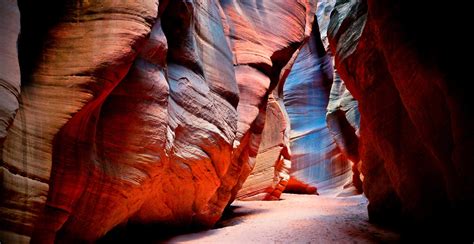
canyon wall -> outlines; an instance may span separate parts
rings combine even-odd
[[[0,117],[0,159],[2,154],[4,141],[7,135],[7,132],[12,123],[19,106],[20,88],[20,74],[16,44],[20,28],[20,16],[16,1],[12,1],[2,0],[0,6],[0,14],[2,17],[0,20],[0,34],[2,37],[0,45]]]
[[[364,178],[363,189],[370,202],[368,206],[370,221],[387,224],[401,223],[403,231],[434,239],[445,237],[453,239],[469,235],[472,239],[473,225],[466,223],[472,222],[474,197],[474,161],[472,152],[474,128],[473,112],[469,102],[469,91],[462,62],[458,62],[472,46],[454,33],[461,33],[468,29],[465,10],[451,12],[444,9],[446,5],[435,3],[417,3],[405,1],[386,1],[338,0],[329,25],[330,46],[336,57],[336,66],[347,87],[358,101],[361,118],[359,148]],[[466,49],[458,53],[457,47]],[[450,36],[443,30],[449,30]]]
[[[290,181],[287,190],[294,192],[311,193],[311,187],[316,187],[321,194],[332,192],[350,182],[351,174],[351,164],[337,146],[328,128],[326,121],[326,115],[334,74],[332,57],[327,53],[323,44],[319,30],[318,23],[314,23],[313,32],[307,44],[301,49],[283,88],[284,100],[290,120],[291,128],[290,136],[291,140],[292,164]]]
[[[474,122],[468,78],[469,63],[464,61],[472,45],[466,37],[468,8],[458,7],[448,12],[443,4],[407,1],[341,0],[320,1],[315,23],[316,1],[292,0],[261,1],[257,0],[95,1],[68,1],[0,0],[0,43],[0,240],[9,243],[95,241],[117,227],[139,224],[180,228],[184,226],[210,227],[220,218],[224,209],[236,198],[278,199],[282,190],[307,193],[330,193],[352,181],[359,191],[361,183],[369,202],[369,217],[372,222],[401,226],[402,231],[435,239],[441,236],[472,239],[474,211],[474,159],[471,150],[474,146]],[[364,180],[360,183],[359,168]]]
[[[328,128],[338,147],[346,158],[352,163],[352,184],[358,193],[362,193],[362,181],[363,177],[360,173],[361,162],[358,149],[359,143],[360,119],[360,115],[357,101],[348,90],[338,73],[335,71],[327,109],[326,120]]]
[[[240,101],[238,109],[239,115],[237,141],[234,145],[237,152],[233,161],[242,165],[241,170],[233,173],[240,175],[237,185],[232,191],[233,198],[253,195],[269,190],[268,186],[278,186],[279,177],[275,176],[275,180],[266,177],[256,180],[263,184],[248,190],[252,193],[244,191],[239,195],[239,191],[247,178],[251,173],[255,166],[261,140],[275,136],[268,134],[266,138],[262,134],[266,118],[270,118],[266,113],[267,103],[276,111],[280,109],[273,101],[269,100],[269,95],[272,91],[277,102],[279,97],[274,91],[279,85],[284,83],[298,50],[311,32],[316,4],[310,1],[306,3],[306,9],[302,8],[301,3],[280,1],[265,2],[263,5],[257,1],[256,5],[254,4],[238,6],[223,2],[221,3],[225,13],[231,21],[229,25],[229,34],[237,64],[236,69],[236,74],[241,94],[244,99]],[[306,11],[305,19],[301,19],[302,15],[295,15],[294,11]],[[273,120],[273,124],[278,124],[279,128],[285,127],[285,122]],[[269,167],[274,167],[276,162],[262,162]],[[263,143],[271,147],[276,141],[267,141]],[[279,10],[265,13],[265,8]],[[278,138],[280,130],[272,130]],[[256,31],[249,31],[249,26],[253,26]],[[271,175],[279,173],[266,170]],[[275,27],[270,30],[268,26]]]
[[[277,94],[277,89],[269,95],[266,111],[265,124],[261,137],[261,141],[255,161],[255,165],[249,176],[245,181],[242,187],[237,194],[237,199],[254,200],[278,200],[281,194],[288,183],[291,166],[291,157],[289,137],[289,132],[290,128],[289,119],[282,98]]]
[[[0,189],[0,201],[3,203],[0,209],[0,240],[6,242],[25,242],[28,240],[20,235],[12,233],[8,233],[8,231],[4,226],[15,224],[29,218],[27,214],[23,215],[21,209],[14,211],[7,211],[8,205],[13,206],[33,204],[35,201],[26,201],[21,198],[7,199],[11,196],[9,192],[20,191],[24,189],[19,188],[21,177],[10,173],[4,166],[2,158],[4,141],[7,135],[8,130],[13,122],[16,113],[19,107],[20,89],[20,70],[16,45],[20,28],[20,13],[16,1],[0,0],[0,85],[0,163],[2,167],[0,167],[0,180],[2,185]],[[14,223],[9,222],[7,219],[15,219]]]
[[[136,3],[119,1],[42,3],[25,0],[18,3],[21,16],[21,32],[18,43],[18,52],[22,87],[19,110],[5,139],[1,164],[2,198],[0,203],[2,218],[1,240],[26,241],[32,236],[33,241],[42,242],[82,240],[91,241],[98,239],[116,226],[137,223],[146,224],[159,223],[169,226],[211,226],[218,220],[224,209],[233,199],[254,166],[264,124],[269,94],[286,75],[295,52],[310,34],[316,5],[311,1],[190,1],[141,1]],[[4,132],[13,118],[16,97],[10,97],[5,120]],[[15,40],[14,28],[8,39],[1,39],[12,46]],[[18,87],[18,77],[12,76],[12,83]],[[10,11],[17,11],[12,2]]]
[[[317,193],[317,187],[322,194],[338,194],[343,190],[343,186],[351,183],[351,175],[350,168],[353,164],[354,185],[361,191],[358,169],[357,139],[356,132],[359,126],[359,116],[357,108],[357,102],[351,95],[337,73],[333,69],[333,58],[328,52],[329,44],[327,36],[327,30],[332,10],[335,4],[334,0],[318,1],[316,16],[317,20],[313,23],[312,34],[302,47],[295,53],[293,65],[289,69],[288,78],[279,83],[279,88],[274,90],[275,98],[280,98],[282,103],[269,102],[267,111],[273,111],[266,114],[266,122],[262,137],[262,144],[259,150],[254,168],[238,195],[242,199],[277,199],[282,189],[288,192],[312,194]],[[291,175],[289,180],[287,174],[288,169]],[[291,138],[290,142],[287,137]]]

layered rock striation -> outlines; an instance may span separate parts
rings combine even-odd
[[[0,203],[2,218],[2,238],[43,242],[84,240],[93,242],[118,225],[159,223],[169,226],[211,226],[218,220],[224,209],[233,199],[254,165],[264,125],[269,94],[286,75],[295,52],[310,34],[316,5],[311,1],[198,1],[149,1],[136,2],[122,1],[43,3],[32,1],[20,1],[21,29],[18,46],[22,85],[20,108],[6,136],[2,158],[2,198]],[[14,105],[6,107],[5,126],[1,128],[3,135],[13,119],[16,96],[6,99]],[[6,80],[18,90],[18,73]],[[11,46],[15,40],[15,30],[6,30],[12,38],[4,40]],[[17,11],[12,3],[7,11]]]
[[[341,0],[336,3],[329,28],[330,43],[336,58],[336,66],[351,93],[358,100],[361,117],[359,150],[364,178],[364,191],[369,200],[369,216],[372,221],[386,224],[401,223],[404,230],[427,237],[439,238],[443,236],[453,239],[461,237],[472,238],[472,225],[466,223],[472,220],[472,207],[474,200],[473,155],[470,150],[473,146],[473,114],[465,79],[459,71],[461,67],[452,63],[464,55],[453,50],[453,46],[462,46],[469,50],[469,45],[454,36],[442,34],[442,30],[449,29],[451,33],[460,33],[467,28],[463,10],[457,13],[446,11],[442,5],[434,4],[430,5],[401,1],[349,1]]]
[[[288,190],[306,193],[311,193],[316,186],[320,193],[329,192],[350,182],[351,172],[351,167],[350,163],[337,146],[328,128],[326,121],[326,114],[329,101],[331,87],[334,77],[332,57],[327,53],[321,40],[318,24],[315,23],[311,37],[308,42],[301,50],[286,81],[283,89],[285,105],[290,119],[291,129],[290,137],[291,141],[292,163],[291,173],[292,181]]]
[[[289,119],[282,98],[279,98],[277,94],[273,93],[269,97],[266,110],[265,125],[261,137],[261,141],[257,155],[255,159],[255,164],[249,176],[245,181],[241,189],[238,191],[237,198],[247,200],[278,200],[281,194],[288,183],[290,177],[289,172],[291,168],[291,157],[289,137],[290,128]]]

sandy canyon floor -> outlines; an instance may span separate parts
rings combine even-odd
[[[372,225],[368,222],[367,209],[368,200],[362,195],[343,197],[333,197],[309,195],[283,194],[281,201],[235,201],[230,211],[226,213],[215,229],[195,233],[183,234],[169,238],[164,242],[177,243],[309,243],[384,243],[397,242],[400,238],[398,233]]]

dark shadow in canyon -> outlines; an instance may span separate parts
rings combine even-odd
[[[131,223],[116,227],[110,231],[96,243],[102,244],[111,243],[158,243],[164,242],[176,236],[190,234],[197,234],[208,229],[204,227],[193,225],[186,227],[181,227],[177,228],[171,225],[157,224],[133,224]],[[262,213],[268,211],[261,209],[255,209],[239,206],[232,206],[232,205],[226,208],[221,218],[214,226],[211,230],[223,228],[240,224],[243,222],[246,217]],[[195,241],[197,238],[193,238]]]
[[[172,226],[168,226],[163,224],[129,224],[131,223],[125,225],[116,227],[107,233],[104,237],[100,239],[97,243],[101,244],[114,243],[158,243],[166,241],[168,239],[178,235],[196,233],[204,229],[197,227],[193,226],[177,228]]]
[[[235,206],[231,205],[225,210],[221,218],[216,224],[213,229],[217,229],[226,227],[231,226],[237,225],[243,222],[245,217],[251,215],[259,214],[260,213],[267,212],[267,210],[259,209],[252,209],[240,206]]]

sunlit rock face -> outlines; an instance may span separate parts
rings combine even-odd
[[[287,74],[295,52],[310,34],[316,5],[311,1],[169,1],[122,1],[42,3],[35,1],[20,1],[21,31],[18,47],[22,78],[21,105],[4,143],[2,163],[1,236],[15,241],[28,240],[43,242],[83,240],[95,241],[117,225],[158,223],[170,226],[212,226],[219,218],[224,208],[231,202],[254,166],[264,125],[269,94]],[[2,108],[2,125],[0,133],[4,133],[13,118],[18,78],[18,73],[4,76],[7,83],[13,86],[9,107]],[[5,30],[9,37],[4,39],[10,53],[14,48],[18,27],[18,17],[6,20],[8,25],[16,28]],[[15,4],[9,2],[9,7],[1,10],[19,16]],[[16,56],[7,62],[13,66]]]
[[[346,87],[343,81],[334,67],[334,75],[330,91],[329,101],[327,108],[326,121],[330,132],[341,152],[353,163],[353,182],[359,190],[361,190],[360,181],[358,173],[358,166],[360,166],[360,158],[358,152],[358,141],[360,125],[360,115],[358,109],[358,102]],[[330,16],[336,4],[336,0],[320,0],[318,3],[317,13],[316,13],[322,44],[331,57],[335,59],[329,47],[328,30],[330,20]]]
[[[453,33],[460,33],[470,28],[464,18],[469,15],[466,10],[451,12],[445,10],[442,4],[423,5],[412,2],[396,1],[340,1],[336,2],[329,29],[331,47],[336,56],[336,66],[347,87],[358,101],[361,117],[359,149],[364,177],[364,191],[370,202],[368,210],[370,219],[380,223],[394,223],[401,220],[403,228],[413,232],[429,231],[428,237],[439,237],[447,235],[453,238],[468,236],[472,239],[472,224],[463,224],[472,222],[474,199],[474,160],[472,151],[474,126],[473,111],[470,102],[469,90],[461,71],[464,64],[452,66],[472,47],[461,38],[443,34],[443,29]],[[452,51],[454,46],[467,48],[461,51]]]
[[[290,128],[289,119],[283,103],[283,99],[278,97],[276,93],[270,94],[266,109],[265,125],[262,133],[260,145],[255,165],[251,173],[244,183],[237,195],[237,199],[251,200],[277,200],[286,186],[290,177],[289,172],[291,167],[289,143],[289,134]]]
[[[239,115],[237,132],[231,169],[236,174],[240,174],[237,184],[232,190],[232,198],[238,197],[240,198],[252,196],[261,193],[257,198],[278,198],[287,177],[288,155],[284,153],[284,158],[280,157],[281,151],[287,141],[285,134],[288,127],[287,122],[282,120],[284,109],[281,100],[281,86],[285,81],[294,61],[294,57],[304,41],[308,38],[311,31],[316,3],[308,0],[304,5],[296,1],[269,1],[243,2],[239,4],[223,1],[221,5],[229,21],[229,35],[236,65],[235,70],[241,98],[237,109]],[[268,148],[274,147],[270,157],[260,156],[260,164],[257,160],[261,141]],[[251,173],[253,168],[255,171],[264,170],[266,174],[253,174],[250,180],[253,184],[247,183],[243,191],[239,192],[246,179]],[[262,134],[266,118],[270,119],[270,123],[276,127],[267,126],[266,136]],[[274,114],[265,114],[268,107]],[[269,98],[269,93],[273,93],[273,98]]]
[[[316,23],[313,28],[313,32],[308,42],[301,50],[285,83],[283,91],[285,104],[291,124],[291,158],[292,164],[291,177],[295,179],[295,184],[309,185],[318,188],[319,193],[334,189],[347,183],[351,176],[350,169],[351,165],[341,153],[328,129],[326,122],[326,110],[328,105],[333,76],[332,58],[326,53]]]
[[[351,175],[349,167],[353,165],[354,178],[356,187],[361,190],[358,169],[357,137],[356,132],[359,126],[359,116],[357,108],[357,102],[345,87],[343,82],[332,68],[333,57],[327,52],[329,44],[327,37],[327,31],[331,12],[335,4],[335,0],[326,0],[317,2],[317,11],[315,16],[318,22],[314,22],[314,26],[319,26],[321,31],[313,27],[313,34],[295,54],[288,68],[289,74],[288,79],[280,79],[279,88],[274,89],[275,98],[285,102],[279,104],[269,100],[265,122],[265,127],[261,137],[261,145],[258,152],[253,170],[236,197],[242,199],[277,199],[283,187],[287,192],[314,194],[320,188],[321,193],[329,193],[336,194],[341,191],[344,184],[351,182]],[[293,162],[291,173],[293,177],[287,180],[287,171],[292,160]],[[351,158],[353,163],[348,163],[347,158]],[[291,142],[285,139],[291,135]],[[327,121],[332,126],[326,126]]]

